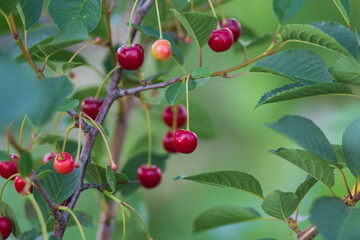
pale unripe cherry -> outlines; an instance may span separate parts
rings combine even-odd
[[[153,45],[152,46],[151,52],[154,59],[160,61],[164,62],[168,61],[171,56],[172,48],[171,50],[171,45],[169,41],[165,39],[160,39],[156,41],[155,41]]]

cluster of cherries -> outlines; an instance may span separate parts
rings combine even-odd
[[[214,30],[211,35],[209,41],[208,39],[208,44],[211,49],[216,52],[222,52],[228,50],[232,45],[232,44],[238,40],[241,34],[242,29],[240,24],[236,19],[232,18],[228,19],[225,20],[227,21],[220,21],[219,23],[220,29]]]

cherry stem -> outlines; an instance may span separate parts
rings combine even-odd
[[[79,166],[79,159],[80,153],[81,143],[82,127],[82,121],[81,117],[82,113],[81,111],[79,114],[79,126],[78,141],[77,151],[76,160],[74,166],[77,167]]]
[[[131,32],[132,22],[134,11],[135,13],[136,6],[138,2],[138,0],[135,0],[135,2],[132,9],[129,22],[128,34],[128,38],[127,47],[131,47]]]
[[[27,115],[25,115],[25,117],[23,119],[20,130],[19,143],[19,148],[21,149],[22,138],[24,125],[27,117]]]
[[[212,0],[208,0],[210,7],[215,18],[217,19],[217,17],[214,7],[212,3]],[[218,20],[217,23],[217,29],[220,29],[220,26]]]
[[[59,206],[58,209],[64,211],[68,212],[73,218],[75,221],[78,227],[83,240],[86,240],[84,232],[80,223],[78,219],[74,213],[71,209],[65,206]]]
[[[160,39],[163,39],[163,35],[162,30],[161,21],[160,17],[158,4],[158,0],[155,0],[155,3],[157,15],[158,23],[159,27]]]
[[[116,66],[118,67],[113,68],[105,77],[96,94],[95,99],[97,101],[101,92],[102,89],[105,83],[113,73],[115,71],[121,68],[121,66]]]
[[[215,0],[221,16],[223,24],[225,25],[227,22],[227,20],[225,16],[220,3],[219,0]]]
[[[71,63],[76,56],[82,51],[88,47],[98,42],[96,41],[98,40],[93,40],[93,41],[87,44],[82,47],[77,51],[75,52],[68,62],[69,63]]]
[[[344,172],[339,168],[335,166],[335,167],[341,174],[343,179],[348,193],[350,197],[350,199],[354,199],[353,198],[352,194],[349,188],[349,186],[346,179]]]
[[[62,115],[64,113],[60,112],[57,120],[54,132],[54,136],[57,136],[58,130],[58,129]],[[55,140],[53,146],[54,153],[56,153],[56,149],[57,151],[56,147],[58,144],[57,140],[56,142]]]
[[[174,134],[177,128],[177,124],[178,110],[178,105],[176,104],[172,106],[173,118],[172,127],[172,131]]]
[[[124,209],[125,208],[121,207],[122,216],[123,222],[123,240],[125,240],[126,232],[126,221]]]
[[[145,96],[144,98],[143,94],[140,94],[139,98],[142,103],[143,103],[145,110],[148,126],[148,168],[152,167],[151,166],[151,158],[152,140],[152,135],[151,124],[151,120],[149,112],[146,101]]]
[[[189,93],[188,89],[189,79],[189,75],[187,75],[186,78],[186,103],[187,119],[187,129],[185,130],[189,131],[190,129],[190,123],[189,118],[190,120],[189,104],[189,95],[188,91]]]
[[[10,153],[10,149],[9,144],[10,146],[9,141],[9,136],[11,128],[13,122],[12,120],[7,130],[6,135],[6,150],[9,155]]]
[[[65,153],[65,149],[68,136],[70,131],[76,127],[73,125],[72,125],[68,127],[66,131],[66,134],[65,135],[63,144],[62,149],[60,153],[60,155],[59,160],[63,160],[64,159],[63,154],[64,151]]]
[[[0,217],[1,215],[1,208],[2,198],[5,187],[9,181],[10,181],[14,178],[18,176],[20,176],[20,174],[16,173],[18,174],[15,174],[11,176],[3,183],[0,193]]]
[[[30,200],[33,206],[39,220],[42,230],[42,239],[44,240],[48,240],[47,231],[45,221],[40,208],[33,195],[33,194],[30,193],[28,189],[26,189],[27,196]]]

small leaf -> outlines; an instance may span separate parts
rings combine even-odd
[[[263,199],[263,194],[261,186],[257,179],[256,180],[253,176],[243,172],[235,171],[220,171],[216,172],[211,172],[194,175],[189,176],[185,176],[183,179],[216,186],[220,187],[224,187],[231,188],[244,191],[250,193],[254,194],[254,195]]]
[[[184,82],[177,82],[173,84],[166,90],[165,95],[166,99],[171,107],[172,106],[183,96],[184,92],[185,94],[186,87]]]
[[[37,174],[37,178],[40,180],[41,180],[45,179],[48,175],[52,173],[53,171],[49,169],[50,170],[45,170]]]
[[[196,217],[193,224],[193,231],[196,232],[207,230],[225,225],[237,223],[249,222],[250,221],[260,220],[261,218],[260,214],[254,209],[235,206],[231,206],[216,206],[206,210]]]
[[[345,157],[347,166],[351,172],[356,178],[359,176],[360,166],[360,154],[359,150],[360,142],[360,119],[357,119],[349,125],[343,134],[342,145],[343,152]]]
[[[273,0],[273,7],[275,14],[279,21],[282,24],[288,21],[297,14],[305,2],[305,0]]]
[[[30,153],[26,151],[24,151],[21,155],[19,161],[18,169],[21,176],[21,177],[25,178],[26,177],[31,173],[32,169],[32,165],[33,165],[32,161],[32,157]]]
[[[348,84],[352,84],[355,85],[360,86],[360,65],[358,62],[351,58],[344,56],[342,56],[334,65],[329,68],[330,73],[334,76],[337,81]]]
[[[65,99],[61,105],[57,107],[56,111],[57,110],[59,112],[66,112],[72,109],[75,109],[79,104],[79,100],[71,98],[67,98],[69,99]]]
[[[205,78],[203,78],[197,79],[195,80],[196,84],[196,87],[199,88],[208,82],[211,78],[209,77]]]
[[[62,68],[63,73],[69,72],[68,71],[81,66],[84,66],[84,63],[78,62],[65,62],[67,63],[63,63]]]
[[[18,240],[33,240],[35,239],[42,234],[42,232],[41,228],[34,228],[34,229],[24,232],[19,236]]]
[[[266,197],[262,204],[262,207],[265,212],[271,216],[272,216],[276,218],[284,220],[286,222],[287,220],[297,208],[299,201],[298,197],[293,193],[291,192],[283,192],[279,190],[275,190]]]
[[[211,74],[214,72],[208,67],[201,67],[196,69],[195,69],[192,74],[192,78],[196,79],[201,78],[205,78],[211,76]]]
[[[28,30],[39,20],[42,11],[43,5],[43,0],[20,0],[20,5],[24,14],[25,20],[25,25]]]
[[[114,173],[112,169],[111,170],[111,166],[107,166],[106,171],[106,180],[108,184],[112,191],[115,191],[116,183],[116,181]]]
[[[306,179],[302,184],[298,186],[295,192],[300,202],[302,201],[302,200],[308,192],[317,182],[318,181],[314,178],[313,177]]]
[[[1,216],[7,217],[10,221],[12,226],[12,234],[16,237],[18,237],[21,233],[18,223],[17,218],[13,210],[7,203],[3,202],[1,202]]]

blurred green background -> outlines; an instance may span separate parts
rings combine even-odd
[[[264,123],[273,122],[287,114],[296,114],[308,117],[320,126],[332,143],[341,143],[342,134],[348,124],[358,117],[360,112],[358,99],[343,97],[318,97],[262,106],[258,109],[253,109],[263,93],[286,83],[282,78],[264,74],[250,74],[232,79],[213,78],[204,86],[190,93],[190,108],[191,126],[212,126],[208,131],[214,132],[216,136],[212,138],[201,138],[196,151],[190,155],[174,154],[167,161],[167,168],[160,186],[152,190],[139,190],[129,198],[121,198],[137,208],[148,222],[153,239],[158,240],[198,240],[239,239],[252,240],[269,237],[286,240],[290,231],[286,224],[280,221],[265,221],[236,224],[197,234],[192,233],[193,220],[201,212],[215,205],[233,205],[253,207],[262,213],[260,200],[251,195],[231,189],[225,189],[184,181],[174,181],[175,177],[184,174],[195,174],[209,171],[228,170],[236,170],[250,173],[260,181],[265,196],[274,190],[293,191],[305,179],[306,174],[289,163],[267,151],[281,147],[295,147],[288,140],[267,128]],[[278,24],[272,9],[272,0],[234,0],[222,5],[227,16],[237,18],[245,28],[251,28],[258,37],[267,34],[273,35]],[[339,12],[331,0],[307,0],[302,9],[289,23],[308,23],[318,21],[336,21],[345,24]],[[147,133],[145,114],[142,107],[137,107],[131,116],[130,125],[124,148],[123,162],[140,149],[145,149],[143,140]],[[203,65],[217,71],[237,64],[244,60],[240,46],[235,46],[233,51],[222,53],[214,53],[205,45]],[[95,228],[84,228],[88,240],[96,239],[97,227],[100,208],[93,191],[87,190],[80,198],[75,210],[83,211],[92,216]],[[20,197],[11,186],[7,188],[3,200],[11,205],[15,211],[22,231],[30,229],[30,225],[24,214],[23,202],[24,198]],[[154,135],[154,149],[162,153],[161,139],[166,130],[161,121],[161,112],[165,102],[163,95],[164,91],[160,90],[162,101],[161,105],[154,106],[151,113]],[[96,86],[102,79],[88,68],[79,68],[74,71],[77,77],[73,80],[77,90],[90,85]],[[300,210],[301,216],[308,216],[313,199],[330,193],[321,184],[317,184],[303,201]],[[188,46],[183,42],[179,45],[185,49],[185,68],[190,72],[198,65],[198,54],[195,43]],[[103,70],[102,63],[107,50],[94,45],[83,53],[97,68]],[[127,239],[146,239],[137,217],[133,214],[128,223]],[[355,0],[351,2],[352,12],[351,26],[360,27],[360,0]],[[340,56],[323,50],[310,48],[326,59],[327,64],[333,63]],[[148,55],[145,64],[144,72],[148,75],[157,72],[157,67]],[[77,227],[71,227],[66,230],[64,239],[81,239]],[[249,48],[248,53],[250,58],[264,51],[269,42]],[[122,239],[121,212],[118,212],[114,239]],[[114,105],[106,123],[110,133],[113,128],[117,109]],[[164,80],[181,73],[173,61],[164,67],[175,66],[166,73]],[[51,150],[51,146],[41,146],[35,153],[39,165],[44,154]],[[340,196],[345,195],[344,186],[338,174],[334,191]],[[31,126],[26,124],[24,136],[25,145],[30,137]],[[205,109],[209,116],[202,117],[197,114],[199,106]],[[43,130],[52,132],[55,122],[53,121]],[[65,132],[66,124],[65,119],[60,126],[60,132]],[[310,223],[306,220],[299,225],[302,230]],[[5,140],[1,138],[1,146],[5,149]],[[76,140],[76,130],[70,136]],[[15,126],[15,133],[18,137],[18,126]],[[107,152],[103,152],[104,160]],[[305,47],[300,45],[291,47]],[[350,180],[350,173],[346,172]]]

